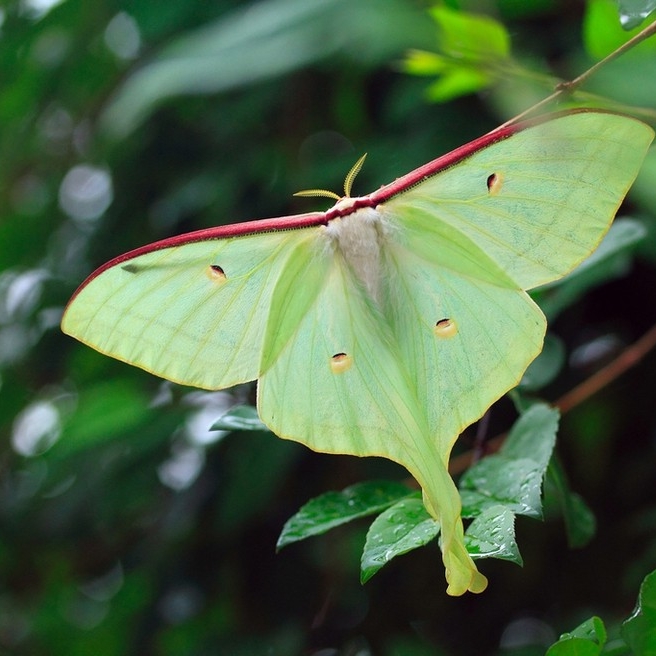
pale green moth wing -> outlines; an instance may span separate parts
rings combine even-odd
[[[430,433],[447,460],[456,437],[463,428],[479,418],[500,395],[517,385],[526,367],[541,352],[546,326],[544,315],[527,294],[502,271],[499,266],[472,242],[448,226],[436,223],[427,231],[420,220],[414,222],[408,221],[408,229],[403,231],[403,245],[392,240],[388,253],[390,275],[386,278],[385,313],[389,318],[404,362],[421,362],[421,366],[414,366],[409,369],[414,389],[428,421]]]
[[[263,370],[258,387],[258,410],[261,418],[278,435],[299,441],[318,451],[383,456],[403,464],[423,487],[425,503],[441,526],[441,543],[450,594],[461,594],[468,590],[479,592],[485,588],[486,580],[477,570],[464,546],[459,494],[447,470],[447,460],[427,422],[427,414],[412,374],[414,360],[406,360],[397,333],[341,256],[326,250],[322,235],[317,235],[316,243],[304,243],[294,262],[304,261],[307,276],[303,276],[306,297],[314,297],[314,302],[308,306],[302,299],[302,307],[295,307],[297,278],[284,272],[274,293]],[[480,297],[475,287],[470,288],[474,302]],[[460,428],[456,421],[450,421],[449,430]],[[439,398],[431,398],[430,405],[442,403]],[[468,282],[460,290],[466,293]]]
[[[264,335],[272,292],[283,264],[290,256],[292,245],[303,238],[303,230],[188,242],[181,246],[139,250],[110,262],[97,272],[81,287],[68,305],[62,321],[62,330],[101,352],[176,382],[206,389],[220,389],[256,379],[259,375]]]
[[[524,290],[564,275],[586,257],[600,241],[637,172],[654,134],[649,127],[631,118],[593,111],[568,113],[500,129],[431,162],[368,196],[341,199],[328,211],[210,229],[158,242],[114,259],[89,277],[70,301],[62,322],[63,330],[103,352],[177,382],[215,390],[258,377],[258,407],[263,421],[276,433],[320,451],[389,457],[407,467],[423,488],[426,507],[441,525],[441,545],[450,595],[481,591],[487,583],[465,550],[458,492],[446,469],[456,436],[516,383],[541,348],[546,320]]]
[[[423,181],[405,193],[395,194],[396,188],[420,179],[423,167],[372,195],[377,200],[389,199],[384,209],[404,226],[423,216],[422,227],[438,218],[471,239],[522,288],[530,289],[563,276],[586,258],[602,239],[623,198],[636,176],[653,136],[653,129],[641,122],[624,116],[598,112],[577,112],[562,115],[519,132],[486,148],[478,149],[457,165]]]

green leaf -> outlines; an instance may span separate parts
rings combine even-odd
[[[645,577],[640,588],[637,604],[632,614],[623,624],[621,628],[621,635],[636,656],[653,656],[656,652],[656,570]]]
[[[596,531],[596,520],[594,514],[581,496],[571,491],[563,469],[557,459],[552,459],[547,470],[547,480],[553,489],[563,514],[568,539],[568,543],[571,548],[580,548],[589,543]]]
[[[403,63],[403,69],[407,74],[439,77],[429,88],[427,93],[430,99],[436,102],[445,102],[458,97],[476,92],[492,85],[497,81],[498,74],[497,69],[498,63],[508,60],[510,55],[510,38],[504,26],[490,17],[458,11],[443,6],[439,6],[429,10],[438,27],[438,47],[440,54],[416,50],[410,51]]]
[[[454,62],[448,57],[427,51],[412,50],[407,55],[403,63],[403,70],[409,74],[421,76],[435,76],[439,78],[429,86],[427,92],[429,99],[435,102],[443,102],[484,89],[496,79],[488,73],[476,67],[465,65],[459,61]]]
[[[232,408],[218,419],[210,428],[210,430],[243,431],[261,431],[270,432],[270,429],[264,424],[260,420],[255,407],[248,405],[241,405]]]
[[[580,548],[586,546],[594,536],[596,532],[596,518],[592,511],[584,499],[577,493],[572,492],[568,495],[564,515],[569,545],[573,548]]]
[[[443,6],[436,6],[429,11],[438,26],[440,50],[445,54],[457,60],[488,63],[493,60],[506,59],[510,54],[510,38],[505,26],[488,16],[453,10]]]
[[[595,616],[587,620],[572,631],[561,636],[558,642],[551,646],[545,656],[596,656],[601,653],[607,639],[607,634],[603,621],[599,618]]]
[[[311,500],[286,522],[277,543],[278,550],[289,544],[312,536],[321,534],[333,528],[358,518],[376,513],[387,508],[401,499],[420,494],[411,491],[404,485],[391,481],[370,481],[349,486],[340,492],[334,491],[323,494]]]
[[[495,78],[483,72],[462,66],[451,66],[445,68],[441,77],[428,87],[427,91],[427,95],[429,99],[435,102],[446,102],[459,97],[477,92],[489,86],[494,82]]]
[[[482,497],[487,498],[487,503],[482,507],[488,507],[493,504],[501,504],[515,513],[541,518],[540,494],[541,490],[542,472],[539,466],[532,460],[528,458],[516,459],[509,459],[499,455],[494,455],[485,459],[478,465],[466,474],[463,484],[477,490]]]
[[[559,422],[559,411],[545,404],[540,403],[533,406],[522,415],[513,426],[502,448],[499,453],[504,457],[512,459],[531,458],[544,472],[552,455]]]
[[[465,532],[465,545],[472,558],[496,558],[510,561],[522,565],[522,559],[515,539],[514,520],[514,513],[503,506],[491,506],[484,509],[472,522]]]
[[[419,76],[433,76],[443,74],[449,65],[447,59],[437,53],[413,49],[408,52],[403,62],[403,71],[409,74]]]
[[[615,221],[596,251],[571,273],[555,283],[544,285],[531,294],[550,321],[568,307],[572,306],[591,289],[608,280],[620,277],[628,273],[632,260],[631,254],[634,248],[646,235],[646,229],[639,221],[628,218]]]
[[[543,477],[554,447],[559,415],[558,411],[543,404],[536,404],[524,413],[513,426],[503,447],[499,453],[485,458],[470,469],[463,477],[460,484],[463,501],[464,516],[472,516],[491,506],[500,505],[515,513],[541,518],[542,514],[541,493]]]
[[[388,562],[397,556],[422,546],[433,540],[438,534],[440,529],[439,524],[427,512],[421,498],[417,496],[399,501],[376,518],[368,531],[361,561],[361,583],[366,582]]]

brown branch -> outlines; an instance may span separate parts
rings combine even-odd
[[[635,342],[623,350],[615,359],[581,383],[555,401],[553,405],[558,408],[563,414],[580,404],[594,394],[608,385],[626,371],[641,361],[656,345],[656,324]]]
[[[560,410],[563,414],[568,412],[611,383],[628,370],[643,360],[646,355],[656,347],[656,323],[645,334],[632,344],[624,349],[614,360],[555,401],[552,405]],[[449,471],[453,475],[463,472],[473,463],[476,451],[472,449],[450,460]],[[493,453],[499,450],[507,437],[507,433],[503,433],[486,442],[486,453]]]

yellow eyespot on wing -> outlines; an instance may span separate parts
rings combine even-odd
[[[493,196],[499,194],[503,185],[504,179],[503,173],[491,173],[487,178],[486,182],[489,194]]]
[[[458,328],[455,320],[449,318],[445,318],[440,320],[435,324],[434,331],[435,335],[440,338],[450,338],[454,336],[458,333]]]
[[[222,267],[218,265],[209,265],[206,269],[206,273],[209,279],[217,283],[221,283],[226,281],[227,277]]]
[[[350,369],[353,363],[353,359],[351,355],[341,352],[332,356],[330,360],[330,367],[332,372],[338,374],[343,373]]]

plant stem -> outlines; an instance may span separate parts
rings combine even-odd
[[[566,92],[570,92],[580,86],[585,82],[603,66],[609,63],[640,43],[656,33],[656,21],[654,21],[643,30],[584,72],[569,82],[562,82],[559,86],[559,90]]]
[[[608,55],[572,80],[558,82],[554,92],[540,101],[504,123],[499,127],[504,127],[515,123],[544,106],[549,104],[564,95],[570,95],[582,85],[601,68],[656,33],[656,20],[644,29]]]

